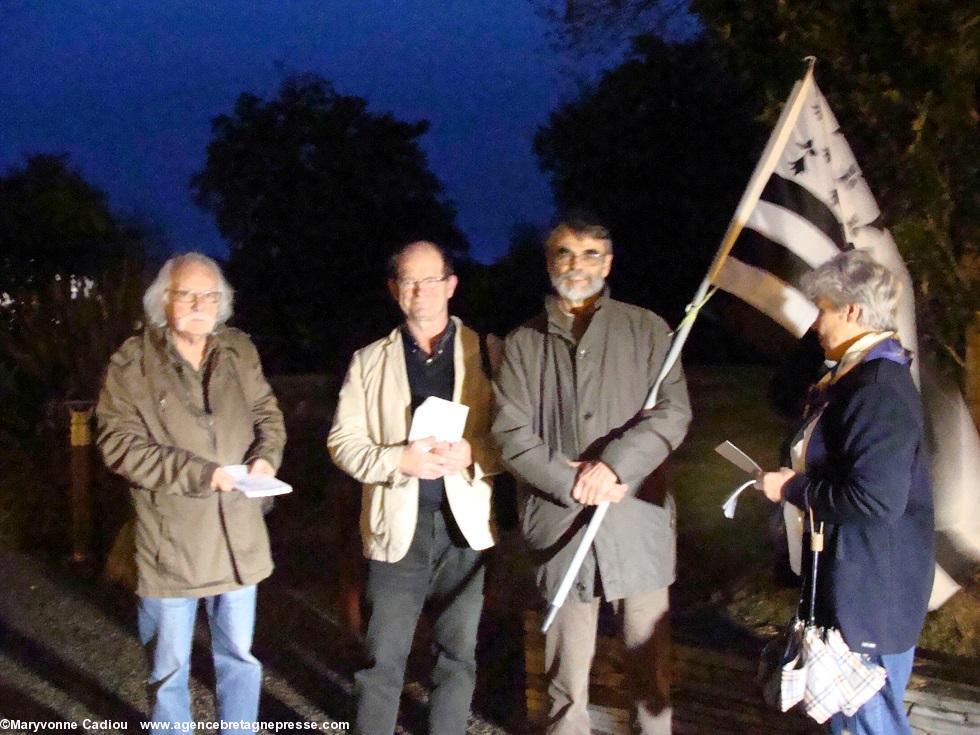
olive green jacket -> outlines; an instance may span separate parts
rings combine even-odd
[[[504,463],[529,492],[523,511],[523,532],[537,568],[538,584],[544,596],[551,600],[568,568],[593,510],[577,503],[571,496],[577,473],[569,461],[602,460],[630,487],[623,501],[611,504],[570,594],[572,599],[586,601],[601,593],[607,600],[619,599],[671,584],[675,573],[675,507],[659,468],[683,440],[692,416],[683,371],[678,361],[662,383],[656,408],[641,410],[664,362],[670,343],[670,329],[660,317],[645,309],[615,301],[604,292],[584,336],[576,343],[571,333],[571,318],[562,313],[555,297],[549,297],[545,311],[510,334],[505,341],[504,358],[495,380],[495,415],[492,429]]]
[[[278,469],[285,442],[284,418],[262,370],[258,354],[248,336],[237,329],[221,327],[212,335],[199,373],[176,353],[163,329],[147,327],[142,334],[129,338],[111,358],[96,410],[97,443],[108,468],[129,481],[136,518],[137,593],[143,597],[197,597],[217,594],[267,578],[273,567],[260,499],[250,499],[238,491],[217,493],[210,488],[211,476],[220,465],[247,463],[261,457]]]

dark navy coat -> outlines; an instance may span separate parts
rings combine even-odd
[[[907,363],[879,357],[855,366],[828,389],[826,408],[817,422],[807,446],[805,473],[795,476],[785,487],[786,500],[805,510],[811,504],[818,524],[825,521],[825,551],[819,556],[817,622],[838,626],[851,650],[877,655],[904,652],[915,645],[922,628],[934,574],[933,528],[933,502],[928,456],[925,445],[922,406]],[[804,558],[809,565],[808,538],[804,540]]]

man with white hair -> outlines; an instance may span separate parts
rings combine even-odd
[[[257,351],[245,333],[223,325],[232,312],[233,292],[213,259],[192,252],[167,261],[143,297],[147,323],[142,334],[129,338],[111,358],[96,410],[99,448],[109,468],[129,481],[136,519],[136,550],[139,635],[151,658],[150,688],[153,720],[179,731],[192,721],[188,683],[194,625],[199,601],[204,600],[210,627],[216,678],[218,718],[224,722],[256,722],[263,669],[251,652],[257,583],[270,575],[273,567],[261,503],[236,490],[227,465],[246,464],[250,473],[274,475],[286,444],[283,417],[261,367]]]
[[[504,359],[495,381],[496,412],[492,429],[505,464],[529,492],[523,515],[523,533],[536,566],[539,588],[546,599],[553,599],[586,528],[593,507],[607,501],[611,504],[569,595],[546,634],[544,668],[547,673],[550,705],[546,727],[547,735],[588,735],[591,731],[588,710],[589,675],[595,647],[600,599],[611,601],[622,609],[628,685],[636,708],[636,720],[643,735],[664,735],[670,732],[668,588],[675,578],[675,508],[658,469],[684,437],[691,417],[685,381],[679,361],[664,380],[655,409],[642,410],[670,346],[670,327],[653,312],[611,299],[605,284],[613,260],[609,230],[583,214],[564,219],[553,229],[546,242],[548,271],[556,294],[547,298],[544,312],[513,331],[505,341]]]

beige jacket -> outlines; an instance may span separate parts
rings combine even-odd
[[[397,329],[355,353],[340,392],[335,416],[326,444],[335,464],[363,485],[362,506],[360,521],[364,555],[370,559],[395,563],[404,557],[410,547],[418,518],[418,478],[405,476],[397,469],[410,429],[411,401],[401,330]],[[491,385],[483,369],[478,335],[452,316],[455,323],[453,400],[470,407],[463,435],[472,446],[473,464],[464,474],[445,477],[445,492],[453,515],[468,544],[475,549],[486,549],[494,544],[491,526],[491,474],[498,471],[498,458],[490,438]]]
[[[275,468],[280,464],[286,437],[282,413],[264,376],[257,351],[247,335],[234,328],[219,328],[209,341],[206,371],[199,377],[175,351],[162,330],[150,327],[125,342],[111,359],[96,410],[98,446],[109,469],[125,478],[130,484],[136,519],[136,559],[138,571],[138,594],[143,597],[199,597],[219,594],[267,578],[273,567],[261,503],[238,492],[214,492],[209,484],[216,467],[264,458]],[[211,412],[203,411],[205,391]]]

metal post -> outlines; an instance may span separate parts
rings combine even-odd
[[[70,490],[72,561],[78,563],[87,562],[91,551],[92,519],[90,486],[92,477],[91,446],[92,442],[91,419],[94,407],[91,401],[68,401],[67,405],[70,418],[70,430],[69,434],[70,452],[69,464],[70,470]]]

